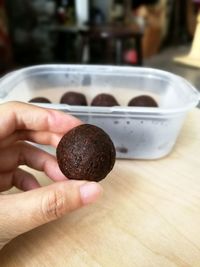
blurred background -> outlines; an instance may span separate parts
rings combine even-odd
[[[198,88],[200,83],[199,73],[200,61],[200,36],[195,36],[195,30],[198,24],[199,0],[187,0],[109,0],[0,0],[0,75],[22,67],[39,64],[55,63],[72,64],[104,64],[138,66],[145,66],[158,68],[167,70],[183,76],[189,80]],[[195,62],[189,64],[176,58],[187,56],[192,54],[195,58]],[[191,53],[195,38],[195,53]]]

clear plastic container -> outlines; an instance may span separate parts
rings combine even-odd
[[[38,96],[44,96],[50,99],[54,103],[50,104],[38,104],[45,107],[58,109],[78,117],[87,123],[94,124],[103,128],[111,137],[115,145],[118,158],[143,159],[156,159],[167,155],[172,149],[180,132],[183,122],[187,113],[198,104],[199,98],[199,92],[188,82],[184,79],[173,74],[163,71],[149,68],[105,66],[77,65],[40,65],[19,70],[9,74],[0,80],[0,102],[15,100],[28,102],[32,98]],[[113,107],[71,106],[59,103],[61,96],[68,91],[74,91],[84,93],[89,104],[98,93],[108,93],[113,95],[121,105]],[[141,94],[147,94],[153,97],[159,104],[159,108],[132,107],[128,107],[127,104],[130,99]]]

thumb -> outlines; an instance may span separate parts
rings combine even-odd
[[[9,240],[20,234],[30,230],[40,225],[56,219],[69,212],[95,201],[101,193],[102,190],[100,185],[94,182],[80,181],[69,180],[67,181],[58,182],[48,186],[17,194],[5,195],[0,196],[0,239]]]

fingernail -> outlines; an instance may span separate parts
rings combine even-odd
[[[98,183],[92,182],[88,182],[84,184],[80,187],[80,196],[83,204],[88,204],[94,202],[102,193],[102,188]]]

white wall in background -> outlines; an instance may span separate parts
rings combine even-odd
[[[77,23],[80,25],[82,25],[89,20],[89,0],[75,0],[75,8]]]

